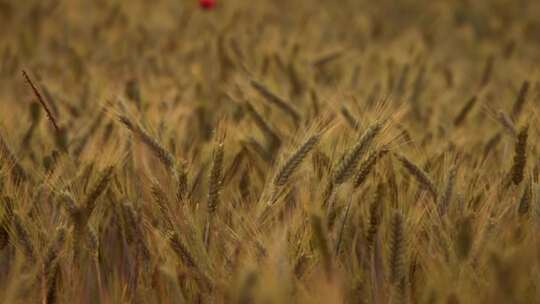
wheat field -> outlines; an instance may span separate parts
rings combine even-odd
[[[540,123],[540,2],[532,0],[429,1],[425,0],[258,1],[224,0],[204,9],[197,1],[0,0],[0,303],[356,303],[377,304],[540,303]]]

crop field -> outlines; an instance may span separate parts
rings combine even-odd
[[[274,303],[457,304],[475,303],[530,304],[540,300],[540,0],[376,0],[264,0],[161,0],[0,0],[0,303],[104,303]]]

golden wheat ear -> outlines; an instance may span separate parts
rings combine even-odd
[[[337,185],[344,183],[353,173],[359,161],[370,146],[372,142],[380,131],[382,130],[383,124],[379,122],[376,122],[369,126],[366,130],[356,143],[355,145],[351,147],[342,159],[337,165],[333,177],[333,183]]]
[[[207,247],[207,249],[210,244],[213,227],[213,222],[220,200],[220,193],[223,183],[223,166],[225,150],[224,144],[225,134],[225,130],[219,127],[220,124],[218,124],[213,152],[212,155],[212,164],[210,172],[208,184],[207,207],[208,216],[204,232],[204,242]]]
[[[315,147],[321,138],[321,134],[315,134],[311,136],[299,147],[292,154],[283,164],[278,170],[278,172],[275,176],[273,182],[274,186],[282,186],[286,184],[290,176],[294,173],[297,168],[301,163],[307,156],[310,151]]]
[[[289,102],[278,96],[274,93],[265,85],[257,80],[251,79],[250,82],[251,86],[266,100],[270,103],[274,105],[281,110],[291,117],[292,120],[296,126],[300,126],[301,116],[298,111],[291,106]]]
[[[526,165],[527,159],[527,142],[529,129],[529,125],[524,125],[520,130],[517,136],[517,140],[515,144],[515,150],[514,154],[513,165],[511,171],[512,180],[515,185],[519,185],[522,181],[524,177],[524,173]]]
[[[421,168],[404,156],[399,154],[395,154],[396,158],[400,161],[406,170],[417,180],[419,184],[427,190],[436,202],[437,196],[437,191],[435,186],[433,182],[426,172]]]
[[[36,96],[40,104],[41,104],[45,111],[48,118],[51,122],[55,130],[58,132],[60,131],[56,118],[53,115],[47,104],[39,91],[37,87],[34,83],[30,78],[27,73],[23,69],[22,73],[25,79],[29,85]]]

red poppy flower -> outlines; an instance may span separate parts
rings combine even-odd
[[[201,8],[208,10],[212,9],[215,5],[215,0],[199,0],[199,4]]]

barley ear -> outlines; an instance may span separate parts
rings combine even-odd
[[[524,177],[524,173],[526,165],[527,157],[526,153],[527,147],[528,129],[529,129],[528,125],[523,126],[518,134],[517,139],[515,146],[515,150],[514,154],[513,165],[511,171],[512,180],[515,185],[519,185],[522,181]]]
[[[309,152],[313,149],[320,139],[320,134],[316,134],[308,138],[292,155],[291,155],[279,169],[273,181],[275,186],[282,186],[286,184],[289,178],[294,172],[301,163],[306,157]]]

